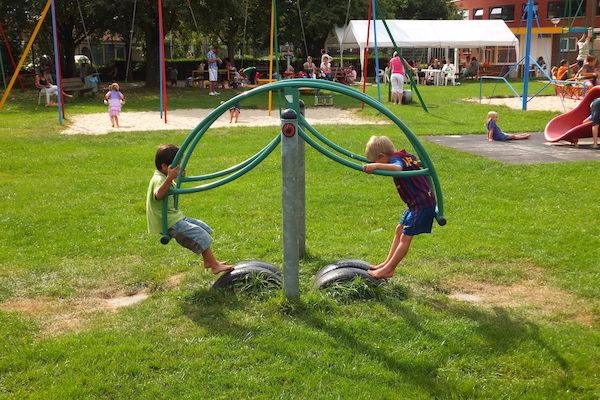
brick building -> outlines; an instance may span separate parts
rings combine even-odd
[[[600,32],[600,3],[596,0],[561,0],[557,1],[543,0],[536,0],[533,5],[537,10],[539,24],[534,20],[532,25],[531,56],[536,59],[541,56],[550,65],[557,65],[561,58],[567,58],[572,62],[577,56],[577,47],[576,43],[587,27],[594,28],[595,33]],[[503,19],[520,41],[520,58],[524,55],[525,49],[527,10],[527,0],[456,0],[456,5],[462,10],[466,19]],[[498,66],[514,64],[517,60],[513,48],[488,48],[482,49],[472,49],[471,51],[486,63]],[[600,40],[594,40],[594,54],[598,57],[600,48]],[[462,49],[461,52],[463,56],[470,50]]]

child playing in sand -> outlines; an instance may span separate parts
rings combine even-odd
[[[175,186],[175,182],[180,170],[180,165],[173,167],[171,165],[179,149],[176,145],[159,145],[155,157],[155,163],[156,169],[147,189],[146,209],[148,229],[149,233],[162,233],[162,215],[163,201],[169,201],[167,214],[168,232],[180,245],[189,249],[195,253],[202,255],[205,268],[210,269],[214,275],[234,268],[225,262],[217,261],[210,247],[213,240],[211,236],[212,229],[202,221],[184,216],[182,212],[175,208],[173,196],[166,196],[170,188]]]
[[[235,123],[239,122],[238,121],[238,118],[240,114],[241,110],[239,103],[235,103],[232,107],[229,108],[230,118],[230,124],[235,118]]]
[[[383,263],[371,267],[369,274],[375,278],[387,278],[392,277],[397,266],[408,252],[413,236],[425,233],[431,233],[433,220],[436,214],[436,199],[428,179],[424,176],[414,176],[410,177],[393,177],[394,183],[401,198],[408,206],[396,228],[395,235],[387,257]],[[375,170],[404,171],[420,169],[416,156],[403,150],[399,151],[395,150],[393,143],[387,136],[372,136],[366,146],[366,157],[371,163],[363,166],[363,171],[369,174]]]
[[[498,113],[494,111],[489,111],[486,122],[486,126],[488,133],[487,137],[489,142],[493,140],[500,141],[515,140],[528,139],[531,135],[527,133],[519,134],[506,134],[498,127],[497,122],[499,117]]]
[[[112,126],[113,127],[119,127],[118,117],[120,114],[122,105],[124,102],[124,95],[120,91],[118,83],[112,83],[109,87],[109,91],[105,95],[105,101],[108,105],[108,111]]]

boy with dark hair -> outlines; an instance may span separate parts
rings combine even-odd
[[[387,278],[392,277],[398,264],[407,255],[413,236],[423,233],[431,233],[433,220],[436,214],[436,200],[429,180],[424,176],[416,176],[412,177],[393,177],[394,182],[401,199],[407,204],[408,208],[404,213],[396,229],[394,238],[386,260],[380,264],[372,266],[368,273],[375,278]],[[366,157],[371,163],[363,166],[363,171],[369,174],[377,169],[381,170],[396,171],[419,170],[418,159],[412,154],[408,153],[404,150],[396,151],[392,142],[387,136],[372,136],[366,146]]]
[[[163,201],[169,200],[167,216],[168,233],[182,246],[187,248],[203,257],[204,267],[210,269],[214,275],[234,268],[225,262],[217,261],[210,247],[213,240],[211,236],[212,230],[208,225],[199,220],[184,216],[182,212],[175,208],[173,196],[166,196],[170,188],[175,186],[175,182],[180,170],[180,164],[172,169],[171,164],[179,149],[176,145],[160,145],[156,151],[155,162],[156,169],[150,181],[147,192],[146,207],[148,229],[149,233],[155,233],[162,234],[162,213]]]

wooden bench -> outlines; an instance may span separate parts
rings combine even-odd
[[[80,96],[83,96],[85,92],[92,91],[93,88],[88,86],[86,87],[79,77],[72,78],[63,78],[61,82],[63,91],[66,92],[78,92]]]

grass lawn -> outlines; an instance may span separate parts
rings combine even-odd
[[[37,94],[17,92],[0,116],[0,154],[8,163],[0,174],[1,219],[4,230],[0,244],[0,399],[314,399],[597,399],[600,395],[600,329],[598,189],[600,174],[597,161],[512,166],[425,142],[442,182],[448,224],[414,240],[412,249],[388,285],[374,291],[313,291],[311,274],[333,260],[357,257],[374,263],[384,259],[403,208],[390,178],[360,174],[307,149],[307,254],[301,263],[301,301],[287,302],[280,291],[210,291],[214,277],[201,268],[198,257],[174,243],[162,247],[157,237],[145,234],[145,190],[153,169],[153,154],[158,143],[182,143],[188,132],[158,131],[89,136],[60,136],[55,111],[34,105]],[[281,265],[281,162],[276,151],[246,176],[212,191],[180,197],[185,214],[203,219],[215,229],[214,253],[231,262],[258,259]],[[417,105],[393,109],[417,134],[480,133],[488,107],[459,100],[479,95],[478,83],[449,88],[422,88],[432,112],[424,114]],[[193,174],[217,171],[252,156],[277,134],[277,128],[237,128],[212,131],[203,139],[187,169]],[[400,148],[408,142],[388,126],[319,126],[319,131],[338,144],[360,154],[370,135],[388,134]],[[540,131],[555,113],[514,111],[497,106],[505,132]],[[184,88],[173,91],[171,107],[214,107],[217,100]],[[125,111],[155,109],[158,98],[146,89],[133,90]],[[97,99],[74,99],[69,113],[105,112],[105,106]],[[112,308],[109,299],[134,294],[148,294],[149,298],[130,307]],[[350,107],[357,104],[336,95],[336,105]],[[245,107],[264,108],[264,97]],[[472,296],[469,303],[448,295]]]

